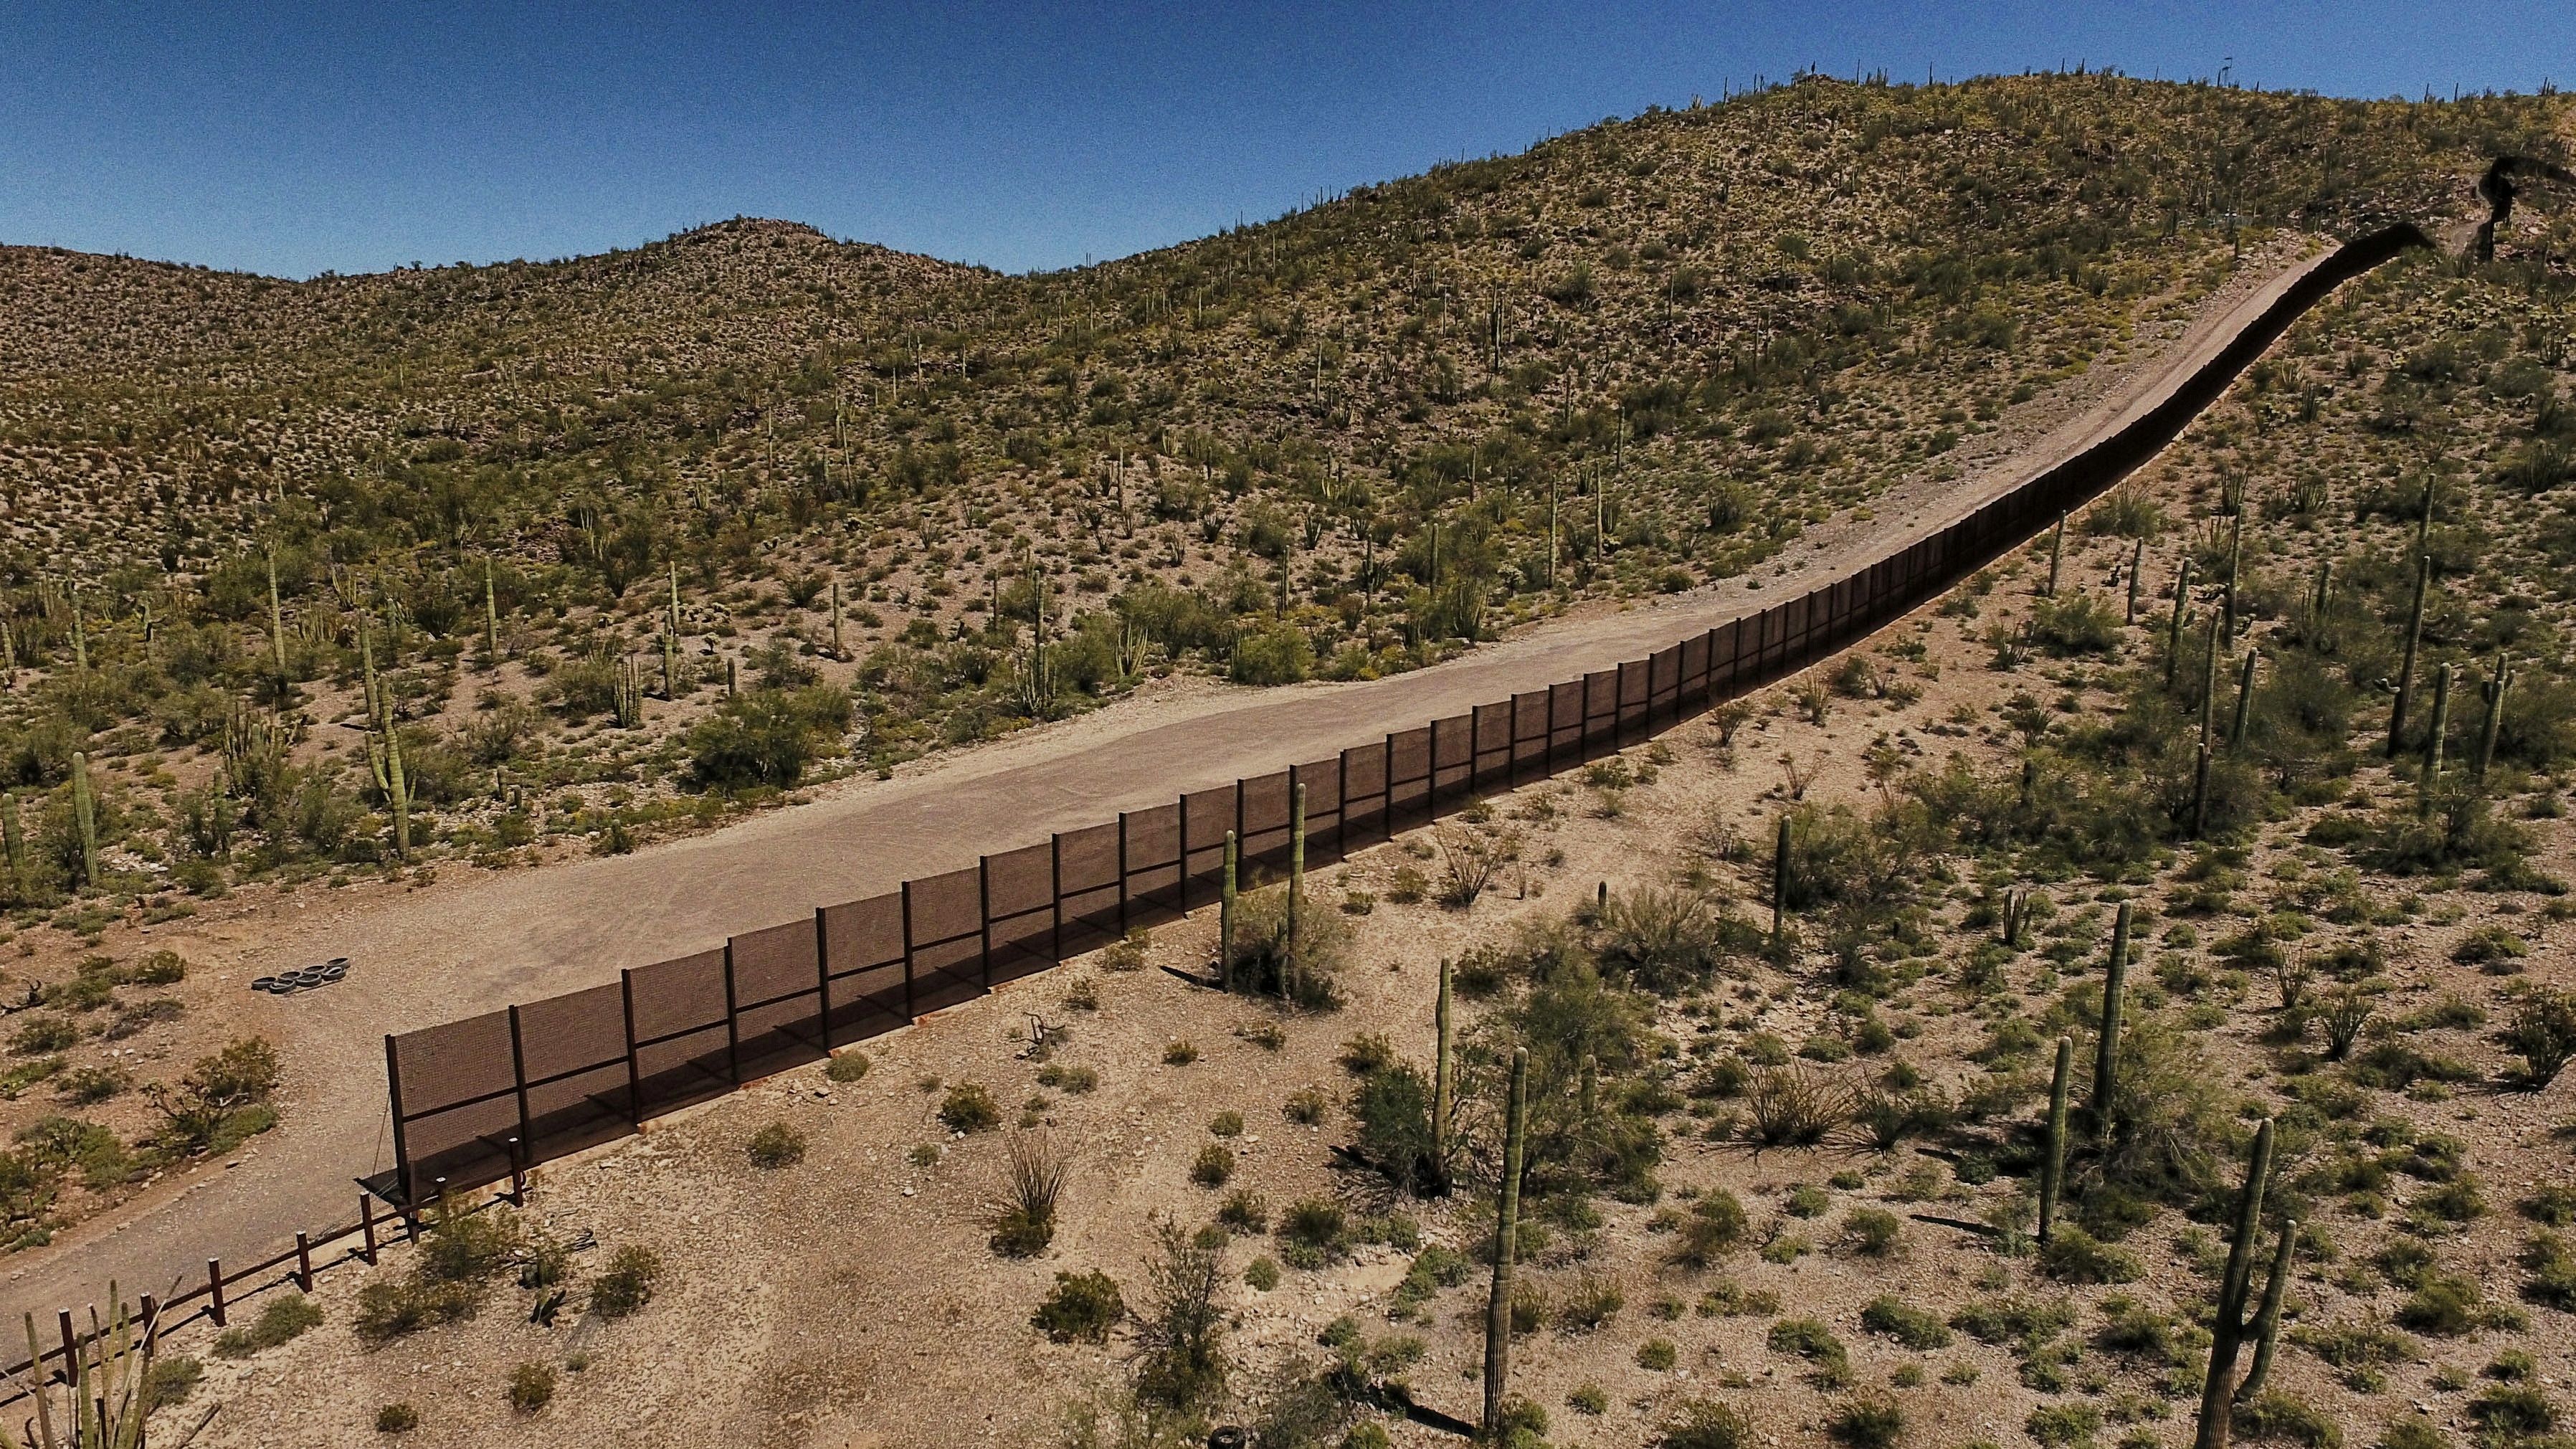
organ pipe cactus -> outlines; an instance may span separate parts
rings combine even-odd
[[[2444,766],[2445,749],[2449,725],[2455,669],[2452,664],[2445,663],[2435,672],[2434,695],[2430,725],[2424,747],[2424,780],[2428,786],[2438,778]]]
[[[2238,1206],[2235,1226],[2212,1328],[2212,1340],[2193,1449],[2224,1449],[2230,1439],[2235,1388],[2235,1366],[2247,1328],[2244,1311],[2263,1202],[2274,1149],[2274,1125],[2268,1117],[2258,1126]]]
[[[2074,1041],[2069,1036],[2061,1036],[2057,1042],[2046,1130],[2046,1146],[2042,1166],[2037,1225],[2038,1240],[2043,1246],[2051,1240],[2058,1202],[2063,1187]]]
[[[2174,604],[2167,627],[2165,687],[2169,690],[2175,686],[2180,650],[2188,605],[2193,566],[2187,558],[2180,566],[2174,591]]]

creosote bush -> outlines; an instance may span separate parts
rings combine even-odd
[[[590,1290],[590,1305],[601,1317],[615,1319],[630,1316],[648,1304],[664,1270],[660,1257],[650,1248],[632,1243],[620,1247],[611,1255],[607,1267],[593,1279]]]
[[[785,1122],[773,1122],[758,1129],[747,1142],[745,1152],[753,1166],[766,1170],[776,1170],[795,1165],[804,1159],[808,1146],[804,1133]]]
[[[1032,1324],[1056,1343],[1083,1342],[1105,1344],[1111,1331],[1127,1314],[1117,1282],[1097,1270],[1080,1273],[1058,1271],[1054,1286],[1032,1315]]]

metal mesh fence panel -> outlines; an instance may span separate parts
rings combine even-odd
[[[1432,729],[1431,763],[1432,775],[1432,795],[1435,812],[1467,796],[1474,760],[1473,715],[1460,715],[1433,721]]]
[[[1117,939],[1124,932],[1120,921],[1119,828],[1115,823],[1062,833],[1054,838],[1061,895],[1059,911],[1061,951],[1065,957],[1076,956]]]
[[[521,1058],[526,1080],[526,1163],[552,1159],[625,1135],[634,1120],[626,1050],[622,986],[612,983],[527,1004],[521,1008],[518,1026]]]
[[[983,858],[985,903],[989,914],[990,957],[988,963],[990,978],[996,982],[1020,979],[1055,964],[1055,907],[1054,854],[1051,841]]]
[[[830,985],[830,1041],[836,1045],[864,1039],[903,1025],[911,1014],[907,999],[901,893],[891,892],[874,897],[823,908],[822,927]]]
[[[632,970],[635,1044],[644,1114],[656,1115],[728,1092],[736,1084],[725,980],[724,952],[718,948]]]
[[[970,867],[905,883],[906,937],[914,984],[916,1013],[927,1013],[971,999],[984,991],[980,870]]]
[[[400,1086],[407,1201],[422,1202],[442,1177],[459,1190],[508,1175],[510,1166],[503,1143],[518,1130],[518,1113],[507,1011],[493,1012],[398,1036],[389,1047],[389,1067]]]
[[[1388,752],[1383,741],[1349,748],[1342,753],[1343,785],[1343,826],[1347,849],[1357,849],[1364,842],[1386,838],[1391,833],[1387,784]]]
[[[1216,899],[1221,887],[1225,835],[1236,827],[1236,787],[1228,786],[1187,793],[1181,800],[1186,879],[1184,885],[1186,902],[1192,906]]]
[[[1344,853],[1341,825],[1340,762],[1338,757],[1294,766],[1291,771],[1292,786],[1302,786],[1306,792],[1307,866],[1312,869],[1339,861]]]
[[[732,937],[730,947],[734,984],[738,1072],[748,1081],[823,1057],[820,1003],[821,977],[815,921],[809,918]]]
[[[1292,780],[1285,770],[1240,782],[1240,884],[1246,890],[1284,878],[1290,860],[1288,851]]]
[[[1177,803],[1126,813],[1126,870],[1130,929],[1146,927],[1176,919],[1182,910],[1181,830],[1180,807]]]
[[[1387,818],[1389,832],[1406,830],[1427,821],[1431,817],[1432,729],[1427,726],[1390,735],[1387,741]]]
[[[1508,788],[1510,783],[1514,738],[1511,701],[1476,706],[1471,716],[1471,764],[1468,787],[1474,793],[1481,794]]]

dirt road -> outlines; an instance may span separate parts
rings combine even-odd
[[[197,1279],[210,1255],[245,1263],[355,1211],[354,1177],[389,1164],[382,1036],[608,980],[618,971],[720,943],[726,935],[804,915],[816,904],[859,897],[1196,789],[1325,756],[1346,745],[1630,659],[1893,552],[2082,448],[2154,404],[2329,252],[2320,244],[2287,237],[2269,257],[2249,262],[2177,338],[2139,337],[2134,359],[2024,408],[1991,448],[2012,448],[1945,484],[1919,478],[1890,489],[1859,518],[1840,518],[1811,533],[1762,575],[1633,607],[1566,618],[1435,668],[1377,681],[1248,691],[1197,684],[1170,689],[878,780],[844,782],[811,801],[717,832],[624,855],[499,875],[457,869],[437,885],[313,891],[182,932],[179,947],[242,984],[250,975],[331,955],[358,963],[349,981],[319,993],[251,1000],[242,1021],[280,1044],[291,1066],[284,1125],[229,1161],[167,1185],[16,1260],[7,1281],[7,1315],[96,1301],[111,1278],[130,1293]]]

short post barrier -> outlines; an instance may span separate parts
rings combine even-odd
[[[313,1270],[309,1234],[303,1230],[298,1230],[295,1234],[297,1258],[297,1281],[299,1290],[308,1294],[313,1291]]]
[[[224,1278],[220,1258],[209,1258],[207,1262],[209,1290],[209,1311],[211,1319],[218,1328],[227,1325],[226,1305],[224,1295]]]
[[[361,1256],[368,1265],[373,1266],[378,1262],[375,1223],[371,1195],[363,1191],[360,1194],[360,1227],[362,1238]]]
[[[156,1295],[147,1293],[140,1296],[140,1313],[145,1357],[148,1362],[157,1349],[159,1305]]]

